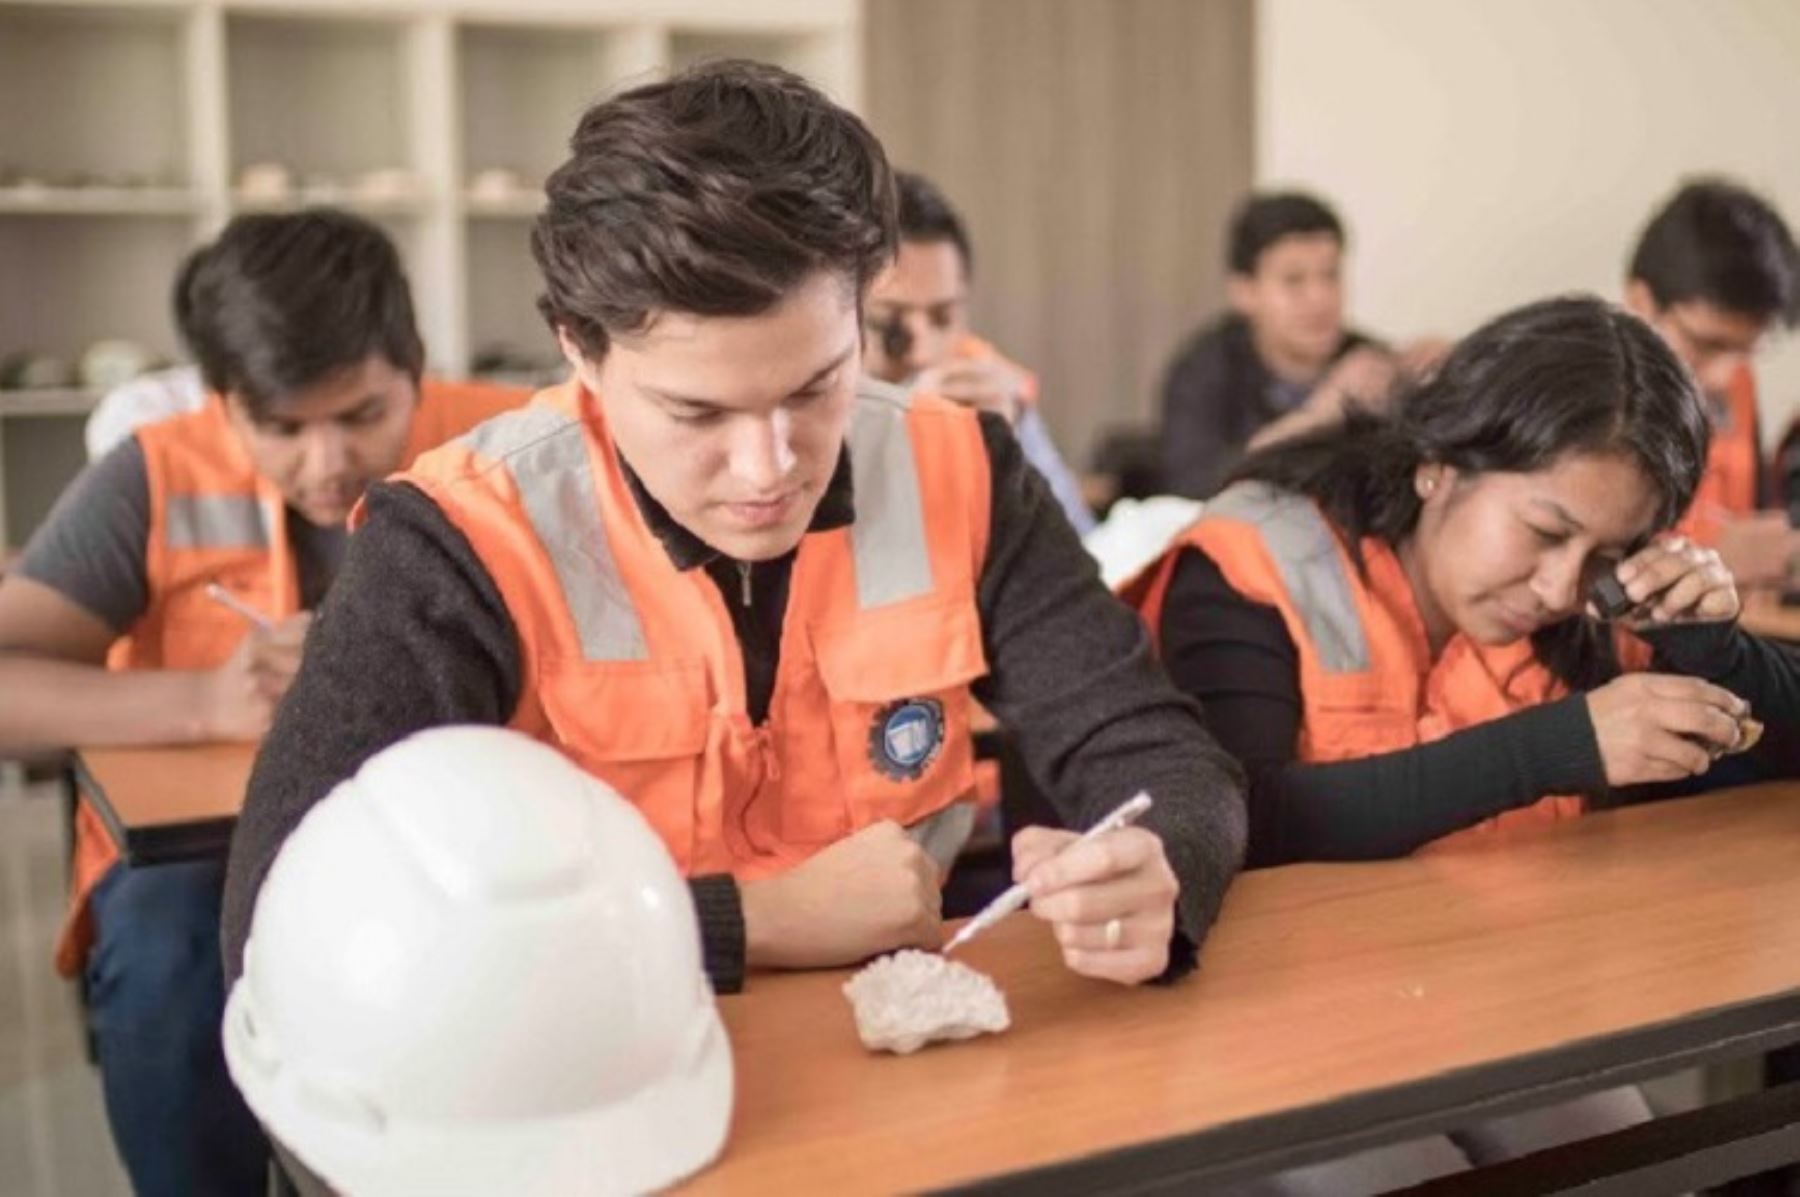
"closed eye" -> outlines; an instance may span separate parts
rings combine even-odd
[[[340,423],[348,427],[358,427],[371,425],[379,421],[386,412],[382,404],[376,403],[362,406],[340,418]]]

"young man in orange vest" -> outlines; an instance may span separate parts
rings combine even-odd
[[[896,241],[892,179],[880,146],[862,123],[792,74],[756,63],[712,63],[604,101],[584,114],[532,236],[546,291],[540,303],[574,371],[571,381],[368,492],[365,521],[262,752],[233,847],[224,918],[228,972],[237,972],[256,894],[283,841],[316,803],[374,752],[420,729],[450,723],[506,724],[554,746],[638,805],[691,883],[709,975],[721,991],[741,987],[747,969],[845,966],[900,947],[941,947],[939,877],[972,817],[970,705],[977,699],[1017,730],[1023,755],[1073,827],[1087,827],[1140,789],[1157,800],[1144,823],[1071,846],[1074,832],[1033,827],[1014,839],[1015,861],[1072,970],[1126,984],[1174,974],[1190,961],[1235,870],[1244,832],[1239,773],[1151,661],[1143,627],[1102,588],[1074,533],[1000,417],[862,380],[862,300]]]
[[[1800,253],[1786,224],[1772,206],[1754,193],[1727,181],[1711,179],[1686,183],[1651,219],[1631,256],[1624,304],[1658,332],[1698,380],[1712,408],[1713,436],[1705,476],[1682,530],[1716,550],[1743,587],[1783,584],[1800,549],[1800,539],[1783,511],[1762,509],[1765,495],[1755,379],[1750,362],[1769,330],[1778,323],[1791,328],[1800,314]]]
[[[1096,523],[1081,494],[1079,484],[1059,453],[1037,408],[1038,380],[1032,372],[1007,359],[994,346],[970,332],[968,308],[974,254],[964,222],[943,193],[925,177],[904,171],[895,173],[900,241],[894,259],[873,281],[866,304],[865,369],[871,376],[896,385],[914,387],[974,408],[1001,414],[1011,423],[1027,461],[1042,474],[1077,533],[1085,535]]]
[[[0,693],[31,696],[0,706],[0,753],[43,751],[74,745],[159,744],[258,738],[295,673],[312,610],[335,574],[347,535],[345,520],[365,487],[428,448],[523,400],[510,388],[420,383],[423,353],[399,256],[379,228],[352,215],[322,211],[242,217],[189,259],[175,288],[176,321],[213,394],[203,409],[140,428],[72,484],[0,587]],[[85,973],[109,1120],[135,1190],[142,1195],[261,1194],[267,1180],[267,1146],[224,1072],[218,1029],[223,997],[218,941],[222,861],[127,869],[91,807],[78,806],[71,915],[56,960],[64,974]],[[211,597],[215,585],[230,593],[231,605]]]

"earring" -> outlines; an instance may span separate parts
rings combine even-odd
[[[1417,484],[1417,489],[1421,498],[1428,498],[1433,492],[1435,488],[1435,479],[1428,476],[1420,479]]]

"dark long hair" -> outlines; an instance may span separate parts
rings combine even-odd
[[[1702,474],[1710,437],[1709,419],[1692,379],[1656,333],[1634,316],[1592,297],[1567,297],[1538,302],[1501,315],[1462,340],[1431,379],[1401,397],[1387,417],[1353,412],[1345,428],[1277,445],[1244,461],[1231,480],[1259,480],[1313,498],[1339,530],[1360,567],[1359,541],[1372,535],[1396,546],[1411,535],[1420,517],[1421,501],[1414,488],[1417,467],[1440,462],[1463,474],[1542,471],[1569,453],[1621,454],[1636,460],[1659,493],[1656,528],[1672,526],[1690,505]],[[1610,639],[1590,620],[1575,617],[1541,629],[1532,637],[1537,658],[1572,689],[1589,689],[1618,673]]]

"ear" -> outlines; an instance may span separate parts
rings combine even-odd
[[[1239,315],[1247,318],[1253,315],[1257,305],[1257,289],[1253,276],[1232,272],[1227,275],[1226,284],[1226,294],[1229,305]]]
[[[1427,503],[1441,500],[1455,484],[1456,472],[1454,468],[1440,462],[1426,462],[1415,468],[1414,490],[1422,502]]]
[[[562,355],[584,387],[591,392],[598,393],[598,365],[590,361],[566,327],[558,325],[556,331],[557,340]]]
[[[241,430],[253,427],[255,423],[250,407],[243,395],[234,390],[227,390],[220,393],[220,398],[231,424]]]
[[[1624,291],[1623,306],[1631,313],[1648,322],[1652,321],[1660,314],[1660,309],[1650,288],[1642,279],[1632,278],[1627,281]]]

